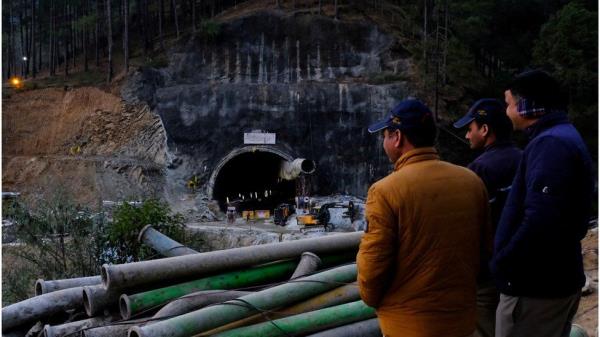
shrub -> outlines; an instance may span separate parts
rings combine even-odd
[[[178,214],[172,215],[170,207],[167,204],[155,199],[145,200],[139,207],[129,203],[124,203],[117,207],[113,214],[113,221],[107,232],[108,240],[108,245],[112,250],[111,252],[115,257],[112,262],[121,263],[141,260],[154,257],[154,252],[140,244],[137,239],[139,233],[142,228],[147,225],[152,225],[155,229],[177,241],[183,243],[186,241],[182,215]]]

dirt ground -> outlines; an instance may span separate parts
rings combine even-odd
[[[159,118],[149,111],[147,107],[127,105],[117,95],[92,87],[76,88],[50,88],[20,92],[3,97],[2,122],[2,172],[3,191],[39,194],[50,185],[76,193],[81,202],[96,202],[96,196],[114,189],[124,195],[143,193],[152,178],[160,170],[165,159],[164,136]]]
[[[590,281],[590,284],[588,293],[584,292],[580,302],[578,311],[574,319],[574,323],[578,324],[585,328],[589,336],[598,336],[598,233],[597,228],[589,231],[586,237],[582,242],[582,247],[584,259],[584,266],[585,272]]]

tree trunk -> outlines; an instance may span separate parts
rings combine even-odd
[[[171,0],[173,10],[172,14],[173,14],[176,31],[176,37],[179,38],[179,27],[178,22],[177,7],[176,0]]]
[[[50,0],[50,27],[49,50],[49,62],[48,66],[49,70],[49,74],[53,77],[55,69],[54,66],[54,59],[55,55],[54,46],[55,33],[54,22],[54,0]]]
[[[423,58],[425,66],[425,73],[429,72],[428,71],[428,65],[427,44],[427,37],[428,33],[427,29],[428,15],[428,1],[424,0],[424,13],[423,34]]]
[[[22,11],[23,5],[19,11],[19,15],[20,41],[20,54],[19,59],[21,67],[21,76],[25,78],[25,61],[22,59],[25,55],[24,41],[23,28],[24,24],[23,23],[23,15]]]
[[[128,26],[129,4],[129,0],[122,0],[123,6],[123,17],[124,25],[123,40],[124,58],[125,68],[125,72],[127,75],[129,68],[129,38],[128,33],[129,31]]]
[[[158,17],[159,25],[159,41],[161,49],[163,50],[165,49],[164,44],[163,34],[164,16],[164,0],[160,0],[159,7],[159,13]]]
[[[89,14],[89,0],[85,0],[85,7],[84,14],[86,17],[86,22],[83,27],[83,42],[82,44],[84,56],[84,70],[86,73],[89,69],[88,58],[88,52],[87,48],[89,43],[88,38],[89,37],[88,32],[88,26],[87,17]]]
[[[13,32],[12,27],[13,29],[12,20],[12,1],[9,1],[7,5],[8,5],[9,9],[8,8],[9,13],[8,20],[7,19],[8,29],[8,35],[7,52],[6,56],[7,60],[7,79],[10,79],[12,72],[11,72],[13,68],[14,58],[12,53],[13,43],[14,43]]]
[[[99,67],[99,37],[100,23],[101,9],[100,11],[101,1],[97,0],[96,5],[96,10],[95,31],[95,59],[96,67]]]
[[[64,24],[63,28],[64,35],[63,33],[64,53],[65,53],[64,58],[64,71],[65,77],[69,75],[68,71],[69,69],[69,61],[68,57],[69,51],[69,38],[67,34],[69,30],[68,21],[67,23],[68,15],[68,9],[67,0],[65,0],[64,3],[64,17],[63,24]]]
[[[334,19],[337,20],[339,19],[339,15],[338,0],[334,0]]]
[[[192,20],[192,33],[196,34],[196,4],[195,0],[190,0],[191,4]]]
[[[29,20],[29,21],[25,26],[25,48],[24,55],[26,56],[25,65],[25,70],[26,76],[29,76],[30,72],[31,54],[31,20]],[[24,0],[23,3],[24,17],[27,18],[28,14],[28,9],[26,1]]]
[[[148,0],[142,0],[143,13],[142,18],[142,23],[144,38],[144,51],[146,55],[150,52],[150,44],[148,18]]]
[[[38,54],[37,59],[38,65],[37,70],[41,72],[42,66],[42,45],[43,47],[42,39],[43,41],[42,36],[43,36],[41,28],[41,22],[42,20],[38,18],[38,20],[36,20],[37,24],[38,48],[37,47]],[[38,7],[38,12],[41,8],[41,2],[39,2]]]
[[[71,51],[72,67],[75,68],[76,66],[76,51],[77,53],[76,44],[76,32],[75,25],[76,11],[74,7],[73,6],[69,6],[69,25],[70,29],[71,45]]]
[[[108,47],[108,59],[107,80],[108,83],[112,82],[113,72],[112,47],[113,41],[112,33],[111,14],[111,7],[110,0],[105,0],[106,10],[107,33]]]
[[[32,74],[33,78],[36,78],[36,61],[35,40],[35,0],[31,0],[31,17],[32,15],[31,22],[31,54]]]

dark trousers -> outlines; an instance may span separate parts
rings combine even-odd
[[[543,298],[517,297],[500,294],[500,300],[496,314],[496,337],[568,337],[571,328],[572,320],[578,308],[581,292],[567,297],[547,299]]]
[[[499,301],[499,294],[492,280],[478,283],[477,298],[477,312],[478,316],[477,323],[477,329],[474,337],[495,337],[495,330],[496,312]]]

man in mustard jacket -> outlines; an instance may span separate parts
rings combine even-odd
[[[370,126],[369,133],[382,132],[384,151],[394,165],[394,172],[375,183],[369,189],[366,207],[367,228],[361,242],[357,259],[360,294],[366,304],[375,308],[383,335],[393,337],[464,337],[473,335],[476,323],[476,283],[482,249],[490,249],[491,228],[481,224],[488,224],[488,198],[484,184],[472,171],[440,160],[434,146],[437,130],[430,110],[418,100],[408,99],[396,106],[386,118]]]

